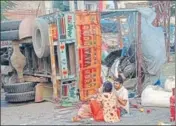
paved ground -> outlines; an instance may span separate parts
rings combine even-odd
[[[82,122],[74,123],[70,119],[77,113],[78,109],[78,108],[74,107],[65,109],[55,109],[56,105],[52,103],[48,102],[36,103],[31,102],[23,104],[7,104],[4,99],[4,93],[2,89],[1,94],[1,124],[4,125],[39,125],[37,124],[44,125],[78,125],[83,124],[87,125],[90,124],[94,124],[99,125],[106,124],[108,123],[100,122],[96,122],[89,119],[81,121]],[[133,108],[130,109],[131,113],[131,116],[125,117],[123,117],[119,123],[115,123],[114,125],[123,124],[130,125],[136,125],[134,124],[141,125],[156,125],[160,121],[171,124],[169,120],[170,115],[169,108],[152,108],[146,107],[148,108],[144,108],[145,112],[141,112],[137,109]],[[171,63],[169,66],[167,65],[165,70],[163,70],[167,72],[164,72],[166,76],[169,76],[175,74],[173,70],[175,69],[175,64]],[[152,109],[151,113],[147,114],[146,111],[148,109]],[[133,98],[132,102],[137,102]],[[109,125],[113,125],[114,124],[107,124]]]

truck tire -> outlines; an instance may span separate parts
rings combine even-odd
[[[124,68],[123,73],[126,78],[127,78],[135,74],[136,74],[136,67],[134,63],[128,65]]]
[[[5,100],[8,102],[14,103],[17,102],[22,102],[31,101],[35,99],[35,92],[33,91],[29,91],[31,92],[19,93],[6,93],[5,96]]]
[[[21,21],[4,21],[6,22],[1,22],[1,32],[4,31],[18,30],[19,30],[19,28]]]
[[[26,82],[22,83],[17,83],[4,85],[4,91],[8,93],[21,93],[25,92],[34,91],[34,86],[35,88],[36,83],[32,82]]]
[[[5,31],[1,32],[1,41],[8,41],[19,40],[19,31],[17,30],[14,30],[10,31]]]
[[[48,57],[50,52],[49,51],[49,38],[48,29],[49,31],[48,23],[43,19],[37,18],[34,23],[34,25],[32,33],[32,38],[34,50],[38,58],[47,57]]]

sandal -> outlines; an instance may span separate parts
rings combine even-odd
[[[74,117],[72,119],[73,122],[78,122],[82,119],[78,116]]]

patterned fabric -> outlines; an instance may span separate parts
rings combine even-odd
[[[88,118],[92,117],[92,115],[91,111],[90,106],[89,104],[83,104],[79,110],[78,111],[78,116],[81,118]]]
[[[116,98],[117,99],[115,94],[113,93],[101,93],[103,94],[99,94],[97,98],[98,99],[96,100],[101,102],[103,106],[103,110],[104,118],[105,122],[118,122],[121,120],[118,118],[117,111],[117,102]]]
[[[121,107],[125,109],[127,112],[128,114],[129,112],[129,104],[128,91],[123,85],[121,88],[122,89],[116,90],[117,89],[113,88],[112,92],[117,96],[123,99],[123,100],[127,100],[127,102],[126,106],[121,106],[120,103],[117,103],[118,106],[116,107]],[[103,86],[101,86],[98,90],[100,94],[103,92]]]

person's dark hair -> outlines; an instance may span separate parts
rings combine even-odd
[[[117,79],[115,79],[115,82],[120,82],[118,83],[123,84],[123,78],[119,75]]]
[[[112,87],[113,87],[111,82],[107,81],[105,83],[104,81],[103,88],[103,92],[111,92],[112,91]]]

